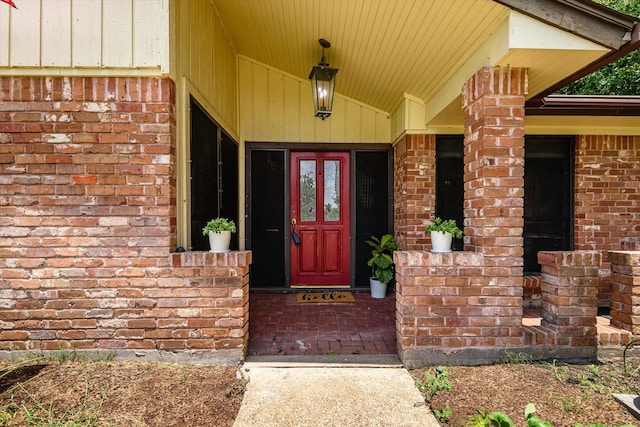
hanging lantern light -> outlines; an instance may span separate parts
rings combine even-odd
[[[322,47],[322,57],[319,64],[313,67],[309,76],[311,83],[312,93],[314,105],[315,115],[323,120],[330,116],[332,112],[332,107],[334,95],[335,83],[335,77],[338,71],[336,68],[330,68],[325,59],[324,49],[330,47],[330,43],[324,39],[319,39],[319,42]]]

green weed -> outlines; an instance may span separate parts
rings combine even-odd
[[[446,406],[443,410],[433,409],[434,416],[436,417],[439,422],[443,423],[447,423],[449,419],[452,415],[452,410],[450,406],[446,404]]]
[[[435,375],[431,374],[427,369],[424,374],[424,381],[415,380],[415,385],[425,397],[425,400],[430,403],[436,394],[441,391],[447,392],[451,390],[452,385],[448,377],[448,371],[442,367],[435,367]],[[448,404],[444,409],[431,408],[434,414],[439,421],[445,424],[452,415],[452,410]]]
[[[501,412],[497,411],[489,413],[485,407],[484,411],[478,410],[476,415],[469,421],[469,425],[475,427],[514,427],[517,425],[507,415]],[[554,427],[549,423],[539,418],[534,415],[536,409],[534,403],[529,403],[526,407],[524,413],[524,418],[528,427]]]
[[[234,384],[226,390],[226,396],[230,398],[233,397],[237,396],[241,396],[245,394],[247,387],[248,382],[249,384],[249,379],[245,378],[241,379],[241,380]]]
[[[562,404],[564,412],[569,412],[578,414],[582,412],[582,408],[581,407],[582,403],[582,399],[578,400],[576,398],[565,396],[562,400]]]
[[[583,373],[578,385],[583,389],[588,388],[594,389],[593,390],[598,393],[602,393],[605,386],[598,381],[599,366],[592,364],[588,366],[588,373]]]
[[[551,376],[555,379],[561,382],[565,382],[568,377],[568,368],[565,366],[559,366],[555,363],[557,362],[555,359],[550,363],[545,364],[549,367]]]
[[[448,378],[448,371],[440,366],[435,369],[435,375],[432,375],[429,371],[425,371],[425,381],[415,381],[415,385],[425,396],[429,403],[439,391],[450,391],[452,386]]]
[[[505,349],[502,355],[499,359],[500,362],[510,364],[530,364],[533,360],[532,356],[527,353],[523,352],[511,352]]]

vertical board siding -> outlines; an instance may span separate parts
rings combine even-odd
[[[145,2],[133,1],[133,66],[138,67],[151,67],[156,65],[157,59],[162,56],[167,39],[157,32],[157,27],[163,28],[169,31],[169,16],[163,0],[146,0]]]
[[[71,58],[72,66],[78,67],[82,66],[95,67],[102,65],[102,54],[101,49],[96,49],[96,46],[101,46],[102,28],[101,24],[102,8],[101,6],[102,0],[74,0],[72,6],[71,31],[72,43]]]
[[[0,8],[0,67],[23,67],[27,68],[54,67],[62,68],[77,67],[87,68],[90,74],[92,68],[129,68],[134,67],[157,68],[168,73],[169,67],[169,0],[24,0],[19,3],[19,10],[8,7]],[[13,70],[12,74],[19,74],[20,70]]]
[[[132,0],[110,0],[102,3],[102,63],[118,67],[132,67],[133,48],[132,37],[133,39],[132,26]]]
[[[9,43],[10,25],[9,27],[11,9],[13,9],[9,7],[0,8],[0,67],[9,65]]]
[[[241,139],[248,141],[281,142],[301,142],[390,143],[390,116],[386,113],[337,94],[334,103],[332,116],[324,121],[314,117],[309,82],[284,73],[241,56],[239,62],[239,82]]]
[[[41,38],[39,32],[41,26],[40,13],[40,2],[27,2],[21,3],[19,11],[15,9],[10,11],[9,35],[9,65],[14,66],[27,66],[36,64],[40,65]]]
[[[311,90],[308,82],[286,74],[245,58],[240,57],[240,98],[241,138],[246,141],[287,142],[380,142],[389,143],[391,134],[390,119],[388,114],[336,94],[331,117],[324,121],[314,117],[311,98]]]
[[[43,66],[71,66],[71,0],[58,0],[56,1],[43,2],[41,7],[42,13],[42,32],[40,61]],[[54,36],[43,36],[45,35],[56,35]]]
[[[176,76],[186,78],[204,102],[202,106],[211,116],[231,134],[238,135],[237,108],[238,103],[237,92],[237,67],[236,52],[211,1],[207,0],[190,0],[179,3],[175,16],[177,44],[176,55]]]

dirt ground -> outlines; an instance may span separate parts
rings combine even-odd
[[[640,421],[636,419],[622,406],[611,397],[612,393],[640,394],[640,358],[627,359],[628,373],[624,373],[622,359],[591,365],[569,365],[557,363],[514,363],[473,367],[445,367],[451,384],[451,391],[439,391],[428,405],[433,409],[444,410],[448,404],[451,409],[451,416],[445,426],[465,426],[478,410],[490,412],[500,411],[506,414],[519,426],[525,426],[524,409],[528,403],[534,403],[537,410],[535,415],[557,427],[570,427],[578,423],[586,425],[600,423],[606,426],[623,425],[640,425]],[[435,376],[435,368],[410,371],[412,375],[418,381],[425,381],[425,371]]]
[[[32,363],[7,372],[8,363],[3,363],[4,370],[0,370],[0,426],[44,425],[91,426],[231,426],[240,407],[245,383],[237,377],[237,369],[232,367],[183,365],[160,363],[112,361],[106,362]]]
[[[238,412],[246,383],[239,377],[236,367],[200,366],[159,363],[117,361],[77,362],[34,361],[19,365],[9,362],[0,362],[0,426],[45,425],[90,426],[231,426]],[[502,411],[508,415],[520,426],[524,426],[523,411],[527,403],[535,403],[537,410],[536,415],[559,427],[569,427],[577,423],[589,424],[600,422],[607,426],[626,424],[640,425],[625,409],[612,399],[611,393],[640,393],[640,358],[627,360],[630,372],[625,374],[621,360],[590,366],[534,363],[515,363],[474,367],[445,367],[452,386],[449,392],[439,391],[429,403],[430,408],[442,410],[449,404],[452,413],[446,426],[465,426],[477,410]],[[415,380],[424,381],[425,372],[436,373],[434,368],[410,371]]]

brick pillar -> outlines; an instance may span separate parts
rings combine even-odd
[[[394,217],[396,241],[402,250],[426,250],[429,245],[429,238],[424,231],[425,221],[434,218],[435,208],[435,135],[405,135],[405,137],[394,146]]]
[[[591,347],[595,350],[597,343],[597,332],[596,323],[598,295],[598,273],[602,258],[600,251],[583,251],[549,252],[543,251],[538,253],[538,261],[541,265],[542,295],[542,319],[541,326],[545,329],[550,330],[552,335],[547,341],[550,345],[577,347]]]
[[[495,263],[512,268],[511,276],[522,276],[524,191],[524,96],[527,92],[527,70],[519,68],[497,68],[483,67],[463,86],[463,107],[465,114],[465,197],[464,203],[465,221],[465,249],[479,252],[488,257],[494,257]]]
[[[172,339],[158,340],[156,346],[161,349],[180,350],[204,350],[208,359],[236,363],[243,360],[248,350],[249,292],[249,268],[252,260],[251,251],[233,251],[226,253],[195,252],[173,253],[171,257],[175,278],[167,280],[163,285],[169,288],[171,297],[164,300],[158,300],[158,308],[162,304],[163,310],[159,310],[157,314],[150,310],[150,315],[160,317],[170,317],[167,319],[159,319],[157,332],[169,331]]]
[[[610,308],[611,306],[611,325],[631,332],[635,335],[640,335],[640,251],[610,251],[608,256],[612,266]]]

